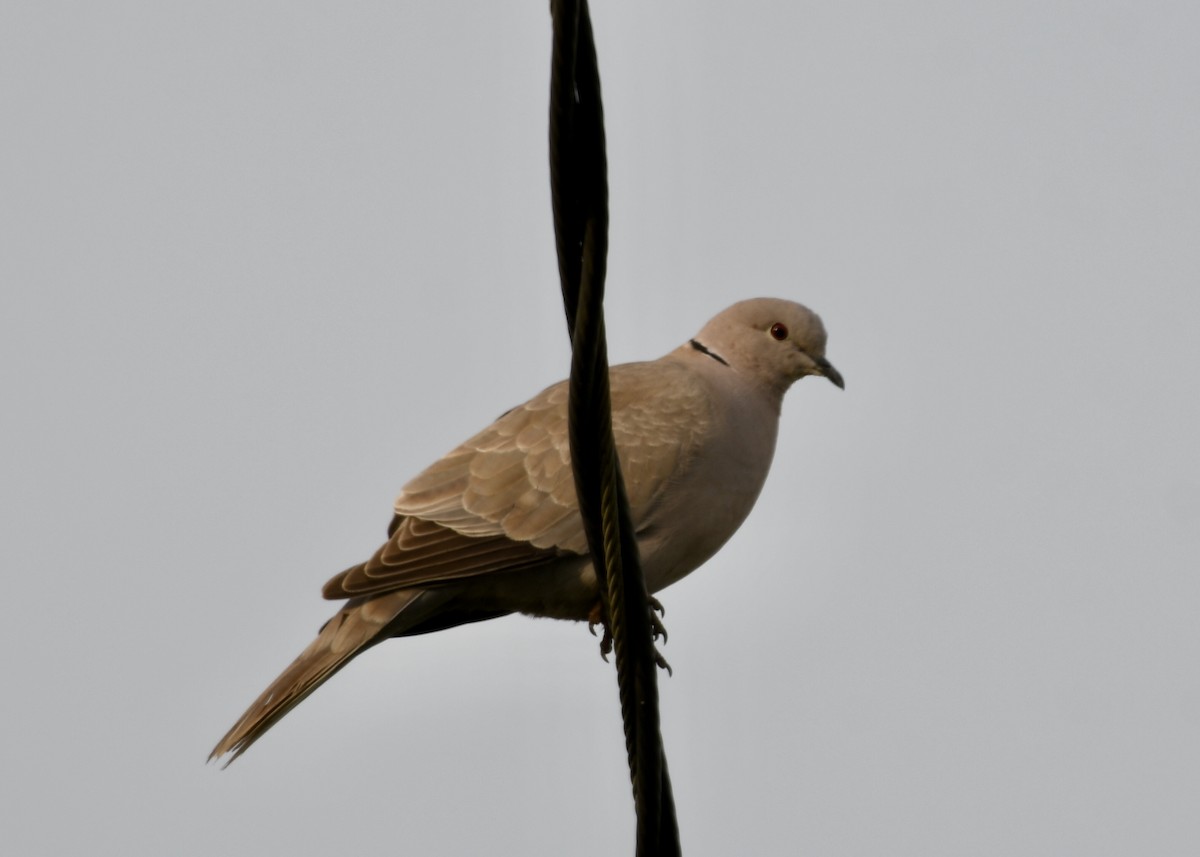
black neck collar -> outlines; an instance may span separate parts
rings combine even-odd
[[[729,367],[729,363],[719,355],[711,351],[701,343],[695,339],[690,340],[690,345],[696,350],[712,358],[718,362]]]

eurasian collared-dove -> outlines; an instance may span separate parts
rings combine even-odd
[[[565,382],[546,389],[440,459],[404,487],[396,502],[388,540],[371,559],[337,575],[323,587],[326,599],[349,599],[300,656],[267,688],[215,747],[210,758],[232,753],[235,759],[269,728],[356,655],[386,638],[419,634],[517,612],[560,619],[587,620],[600,600],[578,511],[567,438],[567,386]],[[843,388],[843,378],[825,358],[826,333],[818,316],[799,304],[776,298],[741,301],[713,318],[695,338],[656,361],[621,365],[610,370],[614,431],[648,590],[655,592],[682,578],[711,557],[743,523],[763,486],[773,456],[782,398],[792,383],[807,375],[821,375]]]

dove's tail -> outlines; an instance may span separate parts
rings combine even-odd
[[[399,631],[395,622],[406,609],[425,594],[421,589],[411,589],[388,593],[357,603],[349,602],[322,627],[317,637],[254,702],[210,753],[209,760],[231,753],[227,765],[240,755],[277,722],[359,653]],[[418,609],[414,613],[426,612]]]

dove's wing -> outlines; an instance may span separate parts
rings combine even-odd
[[[326,598],[372,595],[413,586],[427,586],[495,572],[531,568],[567,554],[586,554],[587,545],[577,504],[570,461],[567,420],[568,387],[563,381],[508,412],[410,481],[397,499],[389,539],[368,562],[345,571],[325,585]],[[635,530],[643,528],[670,482],[687,466],[711,422],[711,400],[699,379],[682,363],[666,358],[658,361],[615,366],[610,374],[614,428]]]

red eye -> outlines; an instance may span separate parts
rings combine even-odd
[[[770,335],[775,339],[780,341],[785,340],[788,336],[788,329],[783,323],[777,322],[769,328]]]

